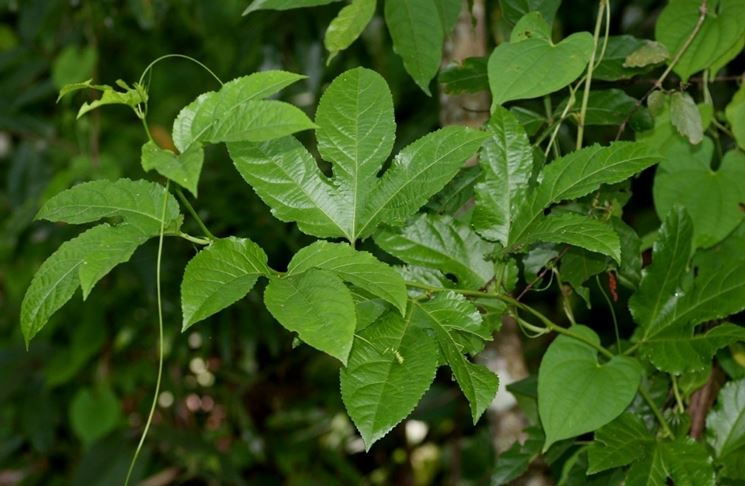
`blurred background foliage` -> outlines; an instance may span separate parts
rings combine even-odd
[[[143,177],[139,164],[140,147],[145,140],[142,128],[126,107],[105,108],[76,121],[76,113],[87,92],[55,102],[61,85],[93,78],[94,82],[135,81],[150,61],[166,53],[184,53],[201,60],[225,80],[262,69],[279,68],[309,76],[282,96],[312,114],[324,85],[345,69],[362,64],[383,74],[393,91],[397,114],[399,147],[438,126],[438,96],[426,97],[405,72],[380,18],[375,18],[361,39],[327,66],[322,36],[339,5],[283,12],[262,11],[242,18],[247,0],[0,0],[0,484],[118,484],[124,475],[146,417],[156,373],[155,241],[141,248],[131,260],[102,281],[84,305],[75,297],[25,351],[17,322],[23,293],[40,263],[77,229],[32,220],[45,199],[76,182],[100,178]],[[146,484],[487,484],[495,465],[489,421],[471,427],[467,405],[448,375],[441,375],[413,416],[367,453],[343,409],[339,395],[337,362],[304,346],[293,349],[292,337],[275,323],[260,302],[261,288],[233,307],[181,335],[178,290],[183,268],[196,249],[180,241],[167,241],[163,272],[166,367],[153,428],[135,476]],[[275,269],[285,265],[292,253],[309,242],[293,225],[278,223],[229,163],[222,147],[209,147],[197,209],[215,234],[248,236],[266,250]],[[167,145],[171,122],[180,108],[200,93],[216,87],[213,79],[194,64],[176,58],[157,65],[151,78],[149,124],[156,140]],[[656,0],[613,1],[613,34],[627,33],[650,39],[662,2]],[[651,175],[637,180],[628,218],[642,236],[658,224],[651,203]],[[592,28],[595,2],[575,0],[563,2],[555,27],[562,33]],[[499,2],[486,2],[492,44],[502,37]],[[545,342],[532,341],[526,349],[528,364],[534,369]],[[543,295],[548,312],[560,312],[555,294]],[[626,91],[644,93],[651,85],[630,80]]]

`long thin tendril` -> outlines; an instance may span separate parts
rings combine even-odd
[[[169,192],[169,181],[167,181],[164,190],[162,204],[159,238],[156,267],[156,290],[157,298],[159,338],[158,343],[158,368],[156,384],[150,409],[147,420],[138,444],[129,466],[124,485],[128,485],[133,471],[150,428],[156,407],[160,390],[164,360],[164,336],[162,296],[161,287],[161,267],[165,229],[165,220],[167,203],[167,199]]]
[[[182,54],[175,53],[171,53],[159,57],[154,60],[146,67],[141,76],[139,80],[139,84],[143,84],[144,79],[146,75],[150,72],[155,65],[164,60],[172,58],[176,58],[185,59],[190,61],[200,66],[214,78],[221,86],[225,83],[208,67],[204,64],[196,59],[190,56]]]

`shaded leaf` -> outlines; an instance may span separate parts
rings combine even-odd
[[[439,82],[446,93],[454,95],[468,93],[472,93],[489,90],[489,86],[487,70],[487,57],[470,57],[465,59],[459,64],[453,64],[449,65],[441,71],[438,77]]]
[[[347,244],[318,241],[302,249],[295,254],[288,266],[288,275],[295,275],[313,268],[317,268],[330,271],[334,273],[343,280],[356,286],[390,303],[403,314],[406,308],[407,298],[407,293],[404,281],[400,274],[391,267],[375,258],[372,254],[356,250]]]
[[[635,51],[644,46],[647,41],[628,35],[620,35],[618,36],[609,36],[604,56],[593,71],[593,79],[604,81],[614,81],[622,79],[628,79],[647,71],[651,66],[643,68],[633,68],[625,66],[627,57]]]
[[[362,436],[367,449],[386,434],[412,411],[434,379],[438,355],[435,342],[423,329],[413,325],[410,312],[405,318],[396,312],[389,312],[361,331],[356,339],[346,367],[342,369],[340,375],[342,400],[352,420]]]
[[[499,0],[500,7],[506,21],[511,24],[515,24],[525,15],[532,11],[539,11],[548,25],[552,24],[556,13],[559,7],[561,0]]]
[[[683,136],[692,144],[696,145],[703,140],[703,124],[701,119],[701,115],[694,101],[688,93],[675,92],[670,98],[670,116],[672,124],[678,131]]]
[[[735,94],[725,109],[726,118],[729,123],[737,145],[741,150],[745,150],[745,85],[743,85]]]
[[[360,35],[372,18],[375,12],[376,4],[376,0],[353,0],[350,4],[341,9],[338,15],[332,21],[327,28],[324,39],[324,44],[329,53],[329,61],[335,57],[337,53],[349,47]]]
[[[81,388],[75,395],[71,403],[69,412],[72,429],[86,447],[110,432],[118,425],[122,418],[119,401],[112,391],[108,386],[100,386],[95,389]]]
[[[317,6],[324,5],[339,1],[340,0],[254,0],[244,11],[242,15],[247,15],[258,10],[288,10],[298,8]]]
[[[351,348],[356,326],[356,310],[351,294],[340,278],[330,271],[317,269],[310,269],[302,273],[282,278],[272,278],[265,290],[264,301],[268,310],[286,329],[298,333],[298,337],[307,344],[336,358],[346,365]]]
[[[736,381],[732,381],[724,385],[719,393],[716,405],[709,413],[706,420],[706,429],[707,441],[714,449],[717,462],[724,465],[724,476],[736,479],[743,479],[741,475],[742,467],[735,464],[742,461],[742,455],[745,450],[745,379]]]
[[[629,54],[627,56],[623,64],[624,67],[637,68],[658,64],[664,62],[670,58],[670,54],[665,45],[655,41],[644,40],[642,45]]]
[[[611,422],[596,431],[594,440],[588,449],[588,474],[594,474],[602,471],[627,465],[643,456],[656,440],[640,418],[632,413],[626,412]]]
[[[249,239],[230,237],[212,242],[209,246],[199,252],[186,266],[181,286],[181,302],[183,317],[182,330],[230,306],[245,296],[253,287],[260,276],[268,276],[272,273],[267,264],[267,256],[261,248]]]

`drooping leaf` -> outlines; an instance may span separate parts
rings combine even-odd
[[[707,6],[707,14],[699,31],[674,67],[674,71],[679,74],[684,82],[693,74],[709,67],[723,67],[740,51],[732,48],[738,46],[742,47],[742,40],[745,36],[745,25],[741,20],[745,15],[745,4],[740,0],[711,0]],[[668,51],[675,56],[692,33],[699,19],[701,2],[697,0],[671,0],[663,10],[657,20],[655,31],[656,39],[667,47]]]
[[[642,264],[641,251],[641,240],[633,228],[628,225],[619,218],[611,217],[611,223],[619,238],[621,249],[621,263],[618,267],[618,274],[620,282],[630,288],[636,290],[641,279]]]
[[[520,243],[529,228],[543,217],[544,209],[554,203],[584,196],[597,189],[603,184],[611,184],[623,181],[640,171],[658,162],[660,158],[650,146],[631,142],[615,142],[605,147],[595,145],[573,152],[548,164],[542,171],[542,181],[519,209],[514,221],[509,240],[510,246]]]
[[[681,135],[685,137],[690,143],[695,145],[699,143],[703,140],[703,124],[701,119],[701,115],[694,101],[688,93],[675,92],[670,98],[670,113],[671,121]]]
[[[588,32],[574,33],[554,46],[548,39],[533,38],[521,41],[500,44],[490,55],[488,63],[488,72],[490,88],[492,95],[492,110],[507,101],[534,98],[555,92],[566,86],[578,78],[584,70],[591,55],[593,44],[592,37]]]
[[[462,0],[434,0],[439,14],[441,23],[445,36],[449,35],[457,23],[463,4]]]
[[[230,237],[212,242],[209,246],[202,250],[187,264],[181,286],[181,302],[183,317],[182,329],[186,330],[192,325],[216,313],[243,298],[253,287],[260,276],[268,276],[272,273],[267,264],[267,256],[261,248],[249,239]]]
[[[27,290],[21,306],[21,328],[26,344],[45,326],[50,317],[70,299],[81,284],[81,276],[85,278],[84,296],[87,296],[91,289],[100,278],[118,264],[128,260],[136,248],[152,235],[143,234],[138,228],[125,224],[114,227],[105,224],[101,224],[62,244],[38,269]],[[86,268],[90,260],[90,269]]]
[[[430,96],[429,83],[436,74],[439,68],[444,35],[439,12],[434,0],[386,0],[384,10],[385,20],[393,42],[393,49],[402,59],[406,70],[412,77],[416,83],[426,94]]]
[[[186,153],[194,144],[245,141],[261,142],[315,127],[305,114],[297,108],[284,102],[263,99],[304,78],[302,75],[281,71],[264,71],[231,80],[223,85],[219,91],[204,93],[180,111],[174,122],[173,131],[173,142],[181,153]]]
[[[588,449],[588,474],[594,474],[602,471],[627,465],[643,456],[654,443],[655,439],[641,419],[637,415],[627,412],[596,431],[594,440]]]
[[[735,94],[725,109],[726,118],[729,123],[737,145],[740,149],[745,151],[745,86],[741,86],[739,90]]]
[[[197,195],[197,186],[201,172],[204,158],[204,153],[199,147],[192,145],[185,153],[177,155],[169,150],[160,148],[154,143],[150,141],[143,145],[141,153],[141,162],[142,168],[146,171],[154,170],[165,177],[175,182],[188,190],[196,197]]]
[[[405,283],[400,274],[391,267],[375,258],[372,254],[356,250],[347,244],[319,241],[300,250],[292,259],[288,266],[288,275],[296,275],[313,268],[331,271],[343,280],[387,301],[395,307],[403,314],[406,308],[407,294]]]
[[[670,157],[659,166],[655,178],[653,189],[655,207],[659,215],[664,215],[675,204],[684,204],[693,222],[694,234],[694,246],[699,247],[709,247],[721,241],[737,227],[745,218],[745,213],[740,206],[745,200],[745,187],[741,182],[745,177],[745,154],[737,150],[728,151],[722,159],[718,169],[714,172],[710,166],[714,150],[714,143],[707,136],[702,143],[700,148],[694,152],[684,146],[677,157]]]
[[[415,303],[413,320],[419,324],[428,327],[433,330],[441,351],[461,389],[469,402],[474,425],[493,400],[498,388],[499,381],[496,375],[483,365],[473,364],[464,357],[462,347],[457,336],[453,335],[453,331],[462,333],[466,331],[473,332],[459,324],[459,321],[467,322],[472,319],[475,309],[471,306],[464,309],[465,301],[456,299],[453,295],[438,299],[432,303]],[[477,333],[478,338],[482,337]]]
[[[639,68],[662,63],[670,58],[670,54],[666,47],[662,43],[646,40],[644,40],[642,45],[629,54],[627,56],[623,64],[624,67],[635,68]]]
[[[134,108],[143,103],[147,103],[148,94],[145,88],[137,82],[132,88],[124,82],[119,80],[115,83],[124,91],[117,91],[114,87],[107,85],[96,85],[92,84],[92,79],[84,82],[69,84],[62,87],[58,97],[58,101],[64,96],[73,92],[84,89],[92,89],[101,92],[101,97],[95,100],[83,103],[78,111],[77,118],[81,117],[85,114],[95,109],[105,105],[125,105]]]
[[[467,225],[458,222],[447,216],[436,216],[422,213],[409,225],[400,229],[384,229],[378,232],[374,238],[376,244],[385,251],[411,265],[418,265],[436,269],[455,275],[459,284],[466,288],[479,288],[494,276],[493,264],[484,257],[489,250],[489,245],[478,237]]]
[[[570,284],[574,290],[585,302],[589,309],[591,304],[589,296],[589,288],[582,286],[588,279],[604,271],[608,268],[609,262],[608,258],[600,254],[579,248],[571,248],[560,258],[560,273],[561,281]]]
[[[621,253],[619,237],[610,224],[583,215],[568,213],[552,214],[542,218],[528,228],[523,234],[520,240],[521,245],[530,245],[534,243],[564,243],[609,256],[617,262],[621,260]]]
[[[346,365],[352,345],[356,326],[356,308],[350,292],[339,277],[330,271],[318,269],[310,269],[302,273],[281,278],[272,278],[265,291],[264,298],[265,305],[272,315],[287,329],[298,333],[298,337],[307,344],[336,358]]]
[[[499,0],[500,7],[506,21],[511,24],[515,24],[525,15],[532,11],[537,11],[541,13],[547,24],[551,25],[562,0]]]
[[[336,18],[334,18],[327,28],[324,39],[324,44],[329,53],[329,62],[335,57],[337,53],[346,49],[357,39],[374,15],[376,6],[376,0],[353,0],[350,4],[341,9]]]
[[[369,236],[379,224],[401,225],[433,195],[440,191],[479,147],[485,135],[481,132],[463,127],[449,127],[425,136],[403,149],[381,177],[377,177],[393,141],[394,128],[391,95],[378,73],[360,68],[343,73],[331,85],[322,99],[317,117],[319,125],[319,152],[333,164],[334,177],[330,179],[323,175],[308,151],[295,138],[285,138],[258,144],[246,142],[228,144],[231,157],[242,176],[271,208],[276,217],[284,221],[296,221],[302,231],[320,237],[343,237],[350,241]]]
[[[253,0],[251,4],[245,9],[242,15],[247,15],[254,11],[263,10],[288,10],[292,9],[324,5],[339,1],[340,0]]]
[[[682,280],[688,269],[688,264],[692,251],[691,243],[693,232],[691,220],[684,209],[676,207],[668,213],[661,227],[653,248],[652,263],[642,271],[642,277],[637,292],[629,299],[629,308],[636,322],[643,327],[651,326],[658,318],[660,314],[680,297]]]
[[[58,194],[45,203],[37,215],[37,219],[44,219],[55,222],[65,222],[73,224],[84,224],[106,218],[120,218],[125,222],[141,230],[142,234],[153,235],[159,234],[161,223],[161,213],[165,213],[166,228],[179,217],[179,207],[174,197],[168,194],[165,199],[166,206],[163,212],[164,194],[165,188],[158,184],[142,180],[119,179],[115,181],[101,180],[82,183]]]
[[[95,389],[83,388],[76,393],[71,403],[69,413],[72,429],[86,447],[113,430],[123,418],[119,402],[111,389],[107,386],[100,386]]]
[[[642,369],[635,359],[616,355],[605,364],[598,363],[596,349],[582,341],[561,335],[550,345],[541,362],[538,381],[538,401],[540,418],[546,434],[545,451],[554,442],[598,429],[618,417],[633,400],[640,382]],[[600,343],[597,333],[584,326],[571,326],[570,331],[588,341],[596,344]]]
[[[742,469],[741,461],[745,450],[745,380],[741,379],[737,381],[732,381],[724,385],[719,393],[716,405],[709,413],[706,420],[706,428],[707,442],[711,445],[715,452],[716,461],[724,466],[723,475],[735,479],[743,479],[741,475]]]
[[[452,64],[441,70],[437,79],[446,93],[455,95],[466,93],[472,93],[489,90],[489,86],[487,70],[487,58],[483,57],[470,57],[465,59],[459,64]]]
[[[514,115],[502,107],[496,107],[486,127],[489,138],[484,142],[480,155],[481,177],[479,182],[475,187],[476,205],[472,219],[473,228],[485,238],[498,241],[506,245],[514,213],[526,195],[533,166],[532,148],[525,132]]]
[[[356,339],[346,367],[341,370],[341,393],[344,404],[352,420],[362,436],[367,449],[386,434],[412,411],[432,382],[436,371],[438,354],[435,342],[423,329],[413,325],[410,312],[405,318],[396,311],[391,311],[361,331]]]
[[[651,66],[640,68],[632,68],[625,65],[627,57],[640,48],[645,45],[645,40],[634,37],[630,35],[621,35],[617,36],[609,36],[604,56],[593,71],[593,79],[604,81],[614,81],[622,79],[628,79],[647,71]]]

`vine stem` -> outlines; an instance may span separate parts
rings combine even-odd
[[[156,408],[161,385],[164,360],[164,331],[161,280],[161,269],[164,237],[165,233],[165,219],[166,215],[167,199],[169,192],[169,181],[166,181],[162,203],[161,218],[156,265],[156,287],[158,318],[158,329],[159,333],[158,346],[158,367],[156,383],[152,401],[147,420],[134,454],[130,463],[124,485],[128,486],[135,465],[140,454],[144,443],[149,431]]]
[[[674,438],[674,435],[667,422],[662,414],[660,410],[654,402],[652,398],[649,394],[646,389],[640,386],[639,392],[642,397],[647,403],[660,424],[666,436]]]
[[[662,88],[662,82],[668,77],[682,57],[686,52],[700,31],[708,13],[708,0],[702,0],[699,9],[699,17],[691,32],[676,53],[673,59],[665,70],[643,97],[638,100],[623,122],[619,127],[615,140],[619,140],[624,131],[627,124],[633,114],[639,109],[642,104],[649,96],[654,91]]]
[[[151,71],[155,65],[164,60],[172,58],[176,58],[185,59],[190,61],[200,66],[214,78],[221,86],[224,85],[223,81],[208,67],[204,64],[196,59],[190,56],[182,54],[174,53],[170,53],[159,57],[152,61],[145,69],[141,75],[139,80],[139,84],[142,84],[147,73]]]
[[[608,0],[600,0],[599,5],[599,10],[597,16],[593,37],[593,47],[590,60],[588,64],[583,95],[579,115],[576,148],[578,150],[582,148],[584,132],[585,120],[589,98],[590,91],[597,53],[600,40],[600,33],[603,22],[605,8],[608,8],[607,3]]]
[[[174,192],[178,198],[186,208],[187,210],[194,219],[206,237],[210,240],[214,240],[218,239],[207,227],[196,211],[183,193],[180,188],[176,188]]]
[[[613,358],[615,355],[604,347],[573,332],[569,329],[560,326],[552,321],[542,313],[508,295],[470,290],[442,288],[407,281],[406,285],[410,287],[416,288],[431,292],[446,292],[450,291],[458,293],[465,296],[480,298],[492,298],[500,300],[532,315],[539,320],[550,330],[582,342],[593,348],[608,358]]]

